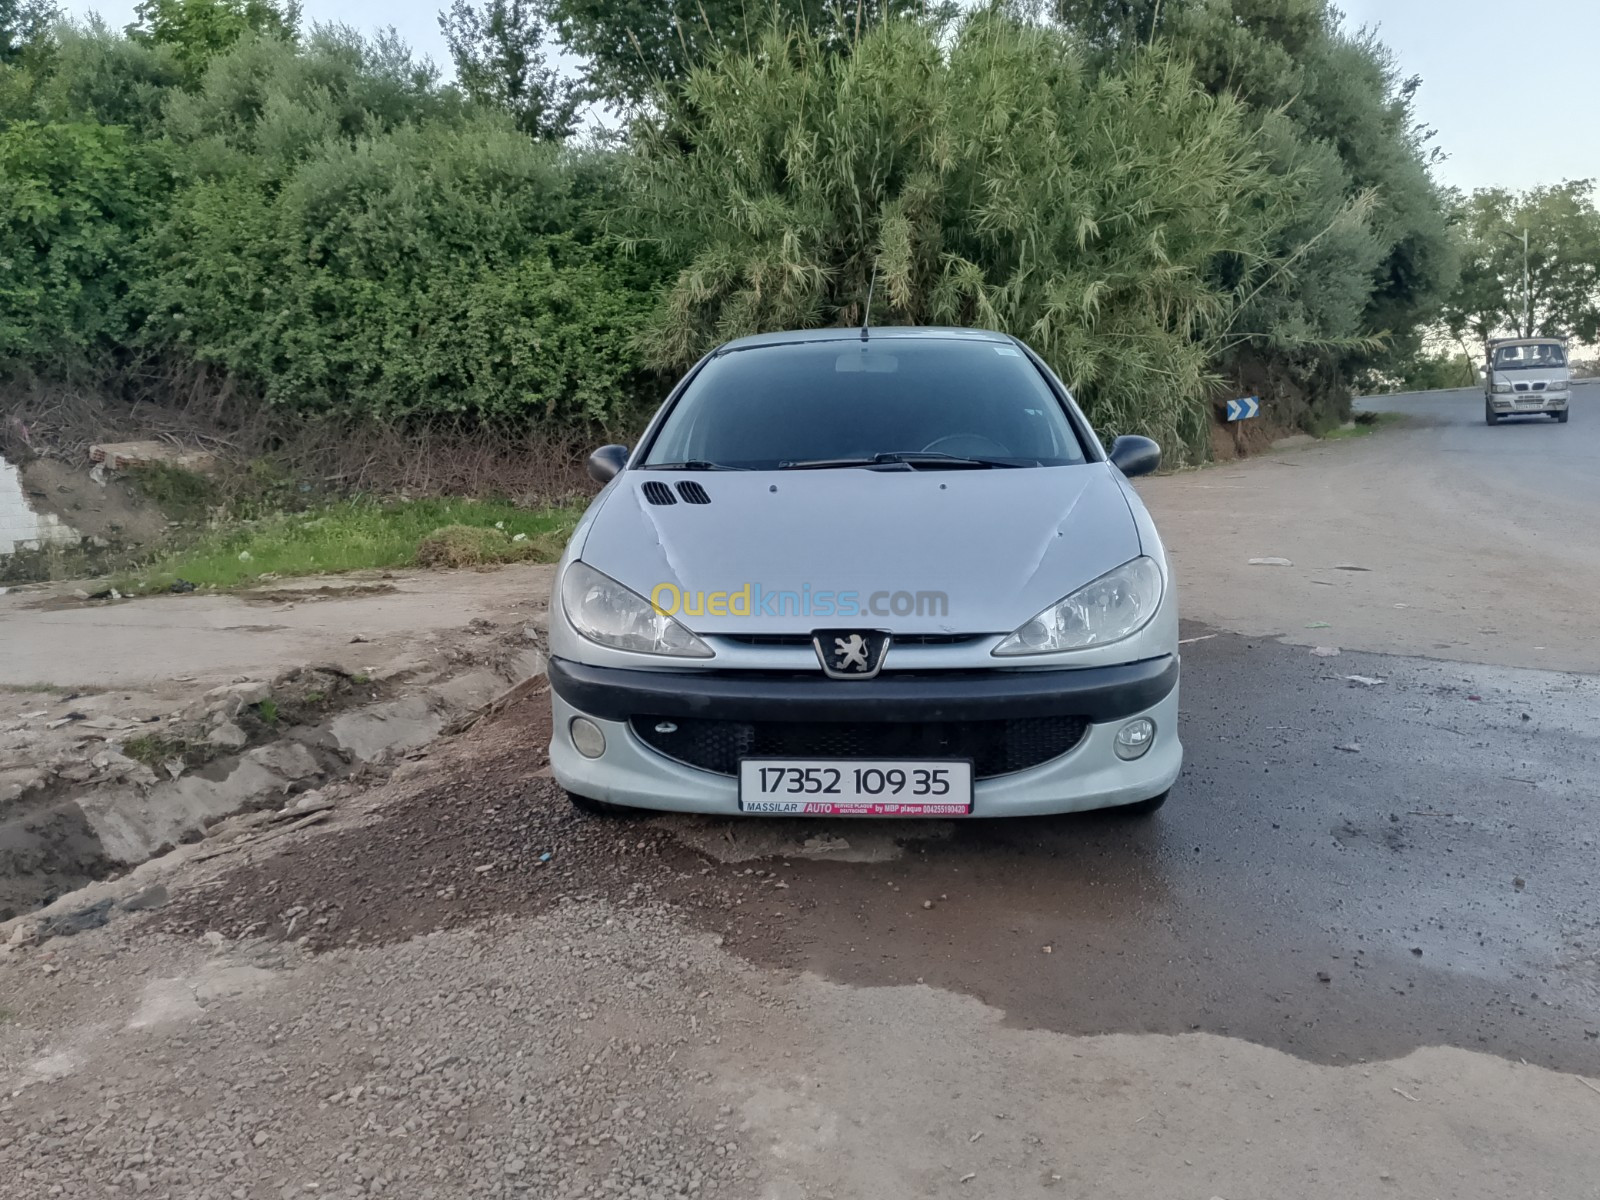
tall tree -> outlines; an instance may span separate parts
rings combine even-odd
[[[1593,180],[1576,180],[1519,193],[1489,188],[1475,192],[1458,207],[1457,224],[1463,247],[1462,277],[1445,308],[1445,326],[1468,349],[1498,334],[1563,337],[1591,342],[1600,337],[1600,213],[1594,201]],[[1527,230],[1526,264],[1522,232]]]
[[[751,50],[769,28],[799,26],[818,36],[830,49],[843,50],[889,15],[947,15],[955,6],[942,0],[744,0],[549,0],[551,17],[565,46],[587,61],[587,78],[590,96],[618,109],[638,106],[655,96],[663,85],[674,86],[716,50]]]
[[[691,76],[660,122],[639,122],[632,193],[618,221],[687,264],[646,338],[658,363],[679,368],[727,337],[768,329],[858,323],[875,274],[874,323],[980,325],[1024,336],[1060,371],[1104,430],[1149,432],[1173,445],[1203,446],[1213,358],[1243,295],[1275,267],[1266,254],[1281,212],[1295,211],[1297,181],[1272,174],[1238,102],[1195,89],[1186,63],[1158,54],[1141,57],[1119,75],[1086,73],[1073,38],[985,11],[967,18],[949,41],[911,21],[891,21],[865,35],[849,57],[832,54],[814,35],[769,33],[753,55],[725,53]],[[1237,286],[1217,284],[1212,265],[1226,254],[1243,264]]]
[[[27,47],[39,41],[59,15],[59,11],[50,0],[0,0],[0,65],[11,64],[20,58]]]
[[[461,87],[474,101],[509,110],[519,129],[539,139],[559,139],[568,136],[576,127],[579,102],[576,83],[564,79],[547,63],[544,50],[547,30],[543,7],[534,0],[489,0],[479,9],[466,0],[455,0],[452,8],[439,14],[439,25],[446,39]]]
[[[136,41],[174,47],[175,55],[193,80],[200,75],[211,58],[233,46],[249,32],[292,40],[297,34],[300,12],[298,0],[289,0],[281,4],[273,0],[141,0],[135,9],[136,22],[128,28],[128,35]]]
[[[1234,95],[1255,115],[1277,168],[1309,179],[1297,212],[1280,227],[1279,254],[1295,254],[1294,269],[1282,272],[1256,294],[1237,326],[1244,337],[1231,353],[1228,365],[1255,386],[1262,373],[1272,376],[1276,418],[1317,425],[1344,414],[1350,379],[1365,369],[1408,359],[1417,344],[1419,327],[1433,320],[1455,277],[1455,250],[1446,221],[1446,195],[1432,177],[1431,131],[1417,123],[1412,105],[1421,80],[1402,76],[1389,50],[1368,30],[1348,30],[1330,0],[1052,0],[1057,19],[1080,37],[1098,63],[1113,66],[1162,45],[1191,61],[1198,84],[1214,95]],[[1283,344],[1289,330],[1306,339],[1294,350]]]

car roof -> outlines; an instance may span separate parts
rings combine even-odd
[[[1565,339],[1552,337],[1532,337],[1530,338],[1513,338],[1491,339],[1489,345],[1493,347],[1529,345],[1565,345]]]
[[[834,327],[764,333],[742,337],[725,343],[714,352],[719,354],[771,346],[821,342],[860,341],[863,337],[861,327]],[[1011,344],[1016,340],[1006,334],[988,330],[956,327],[881,326],[868,329],[868,341],[893,340],[958,340]]]

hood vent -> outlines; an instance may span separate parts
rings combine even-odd
[[[701,484],[691,480],[677,483],[678,494],[686,504],[710,504],[710,497]]]
[[[675,505],[676,500],[670,488],[663,482],[652,480],[643,484],[641,490],[645,498],[649,503],[657,505]]]

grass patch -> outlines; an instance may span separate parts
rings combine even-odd
[[[6,685],[0,686],[0,691],[11,693],[44,694],[64,696],[75,691],[64,686],[41,682],[18,685]]]
[[[204,764],[211,755],[211,747],[182,738],[161,734],[148,734],[130,738],[122,743],[122,754],[160,773],[166,763],[175,759],[182,761],[186,767],[193,768]]]
[[[122,591],[165,590],[180,579],[200,587],[227,588],[250,584],[265,576],[286,577],[421,565],[477,565],[490,562],[555,560],[582,510],[575,507],[527,510],[506,502],[455,498],[389,502],[349,500],[304,513],[279,514],[203,535],[189,547],[167,554],[139,572],[114,584]]]
[[[138,467],[128,474],[134,485],[143,496],[153,502],[169,519],[184,522],[193,522],[205,519],[210,509],[221,502],[216,484],[205,475],[167,463],[157,462]]]
[[[1385,426],[1394,424],[1404,419],[1403,414],[1382,412],[1361,411],[1354,414],[1353,424],[1334,428],[1322,434],[1323,440],[1344,440],[1367,436]]]
[[[559,556],[559,544],[551,546],[552,534],[516,535],[497,528],[450,524],[424,537],[417,547],[416,564],[423,567],[457,568],[520,561],[547,561]]]

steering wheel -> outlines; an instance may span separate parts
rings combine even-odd
[[[1011,449],[984,435],[973,433],[957,433],[939,437],[922,448],[925,453],[943,453],[961,456],[986,457],[1012,457]]]

